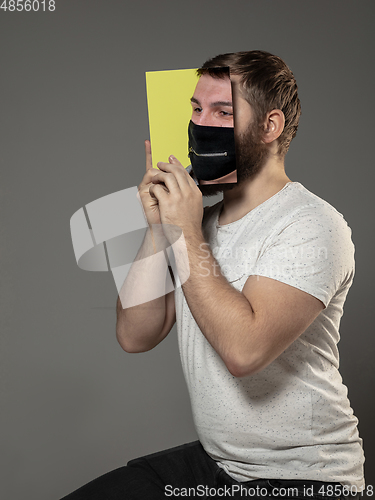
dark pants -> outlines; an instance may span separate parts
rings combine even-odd
[[[337,500],[338,496],[330,493],[324,495],[318,494],[319,489],[326,491],[329,483],[315,481],[295,480],[260,479],[255,481],[237,482],[229,476],[207,455],[199,441],[198,441],[129,461],[126,467],[122,467],[106,474],[94,480],[61,500],[164,500],[168,498],[183,498],[216,499],[229,498],[258,500],[256,499],[295,500],[302,498],[314,500],[327,498],[331,500]],[[331,483],[330,491],[334,490],[335,483]]]

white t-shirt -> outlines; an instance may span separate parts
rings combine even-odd
[[[179,345],[183,369],[191,400],[194,421],[199,438],[206,452],[235,480],[244,481],[263,478],[312,480],[337,482],[359,488],[363,486],[363,458],[362,441],[357,432],[357,419],[353,414],[338,368],[339,358],[337,347],[343,305],[354,275],[354,248],[351,238],[351,231],[341,214],[326,202],[308,191],[299,183],[288,183],[283,189],[240,219],[227,225],[219,226],[218,221],[222,202],[205,209],[203,224],[204,235],[223,273],[234,288],[241,291],[249,275],[265,276],[285,283],[309,293],[323,302],[325,308],[301,336],[296,340],[274,361],[259,373],[240,378],[232,376],[219,356],[200,331],[189,309],[181,288],[175,292]]]

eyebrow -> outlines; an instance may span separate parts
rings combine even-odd
[[[233,105],[232,101],[216,101],[211,103],[210,102],[210,107],[222,106],[233,107]],[[193,97],[189,100],[192,102],[201,106],[201,103],[195,98]]]

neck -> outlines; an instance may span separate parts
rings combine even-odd
[[[220,225],[227,224],[236,221],[258,206],[281,190],[290,180],[285,173],[284,160],[273,157],[268,159],[258,174],[244,181],[234,188],[228,191],[224,192],[223,207],[219,220]]]

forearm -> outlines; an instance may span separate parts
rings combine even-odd
[[[212,346],[223,360],[230,372],[238,376],[244,365],[253,363],[250,353],[257,350],[252,348],[252,343],[256,345],[258,333],[254,311],[245,296],[234,288],[230,284],[222,274],[219,265],[213,256],[201,233],[192,235],[185,234],[186,247],[189,259],[190,273],[189,279],[183,285],[184,293],[191,312],[200,329]],[[182,252],[175,251],[177,267],[186,267]],[[246,335],[246,331],[253,334]]]
[[[117,303],[117,321],[116,332],[119,343],[127,352],[136,352],[148,350],[160,342],[160,338],[166,318],[166,294],[170,290],[166,288],[169,275],[166,258],[163,249],[168,245],[160,228],[154,228],[152,231],[148,229],[141,247],[120,291]]]

